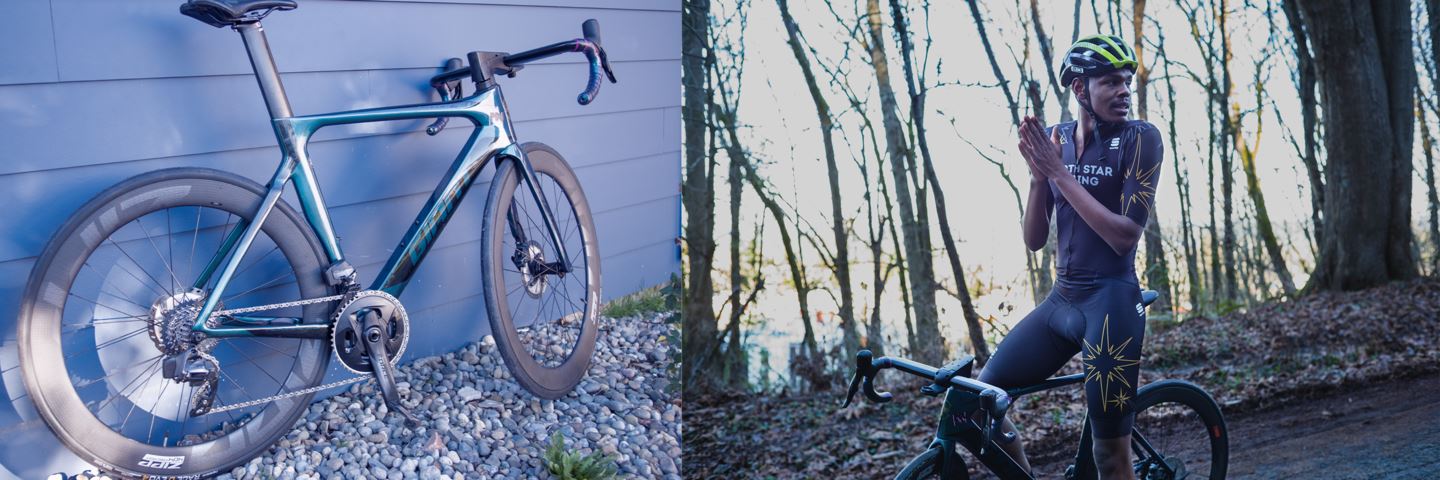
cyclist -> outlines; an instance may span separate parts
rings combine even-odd
[[[1132,49],[1118,36],[1098,35],[1081,39],[1067,50],[1061,66],[1060,83],[1071,89],[1083,112],[1078,121],[1055,125],[1046,131],[1035,117],[1026,117],[1019,128],[1019,148],[1029,165],[1032,178],[1024,221],[1024,239],[1032,252],[1046,245],[1052,210],[1057,227],[1058,280],[1047,298],[1013,328],[982,372],[980,380],[1006,389],[1032,384],[1053,375],[1078,352],[1084,364],[1086,401],[1095,446],[1094,457],[1103,479],[1135,478],[1130,465],[1130,433],[1134,418],[1131,400],[1136,392],[1145,318],[1134,262],[1136,247],[1152,209],[1163,151],[1159,132],[1149,122],[1127,119],[1131,103],[1130,83],[1137,64]],[[1031,469],[1018,439],[1003,447],[1026,470]],[[1007,420],[1003,429],[1013,431],[1015,426]]]

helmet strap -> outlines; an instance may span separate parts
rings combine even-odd
[[[1097,137],[1099,133],[1107,124],[1094,110],[1091,104],[1093,97],[1088,82],[1089,76],[1083,76],[1079,78],[1085,86],[1085,94],[1078,99],[1082,109],[1093,119]]]

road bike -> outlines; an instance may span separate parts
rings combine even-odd
[[[107,189],[88,202],[58,230],[36,262],[23,297],[18,324],[20,358],[26,389],[40,415],[66,447],[101,469],[124,476],[173,477],[215,475],[257,456],[291,428],[319,391],[373,378],[388,410],[413,421],[396,388],[394,366],[407,347],[411,326],[398,298],[486,164],[496,164],[483,215],[479,257],[485,308],[499,353],[518,383],[538,397],[553,399],[570,392],[586,373],[595,347],[601,274],[592,212],[573,170],[554,148],[516,139],[497,76],[513,77],[528,63],[563,53],[584,53],[590,77],[577,102],[585,106],[597,98],[603,74],[615,83],[595,19],[583,22],[582,37],[518,53],[470,51],[465,62],[453,57],[429,83],[440,94],[440,102],[300,116],[293,115],[260,22],[268,13],[296,8],[290,0],[188,0],[179,11],[217,28],[230,27],[241,35],[283,155],[267,186],[229,172],[200,168],[174,168],[138,175]],[[368,289],[362,287],[341,249],[307,153],[307,143],[317,130],[334,125],[433,118],[426,133],[437,135],[451,119],[465,119],[475,127],[457,157]],[[357,376],[322,385],[331,355]],[[291,184],[298,210],[281,197]],[[476,87],[467,97],[460,86],[468,78]]]
[[[971,378],[974,357],[968,355],[939,369],[907,359],[886,357],[874,358],[870,351],[862,350],[856,355],[857,371],[850,384],[845,407],[862,391],[871,402],[884,403],[894,399],[890,392],[877,392],[872,384],[879,371],[891,368],[932,381],[920,391],[931,396],[946,394],[935,437],[926,444],[925,451],[910,461],[896,476],[896,480],[939,478],[948,480],[969,478],[968,465],[956,447],[962,447],[987,468],[1001,479],[1034,479],[999,446],[1015,440],[1016,433],[1000,431],[1005,415],[1016,399],[1027,394],[1082,383],[1085,377],[1082,373],[1051,378],[1033,385],[1007,390]],[[1136,417],[1131,433],[1132,464],[1138,479],[1151,480],[1190,479],[1224,479],[1228,465],[1228,434],[1222,413],[1213,398],[1200,387],[1185,381],[1167,379],[1141,386],[1133,401]],[[1091,426],[1088,417],[1083,425],[1074,462],[1065,470],[1065,479],[1099,479],[1092,452]],[[1142,304],[1147,308],[1158,296],[1157,291],[1142,291]]]

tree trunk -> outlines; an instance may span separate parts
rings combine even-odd
[[[686,0],[682,20],[682,75],[685,160],[685,177],[681,200],[685,209],[686,283],[684,291],[682,357],[685,392],[703,393],[711,387],[707,375],[692,376],[691,372],[704,372],[704,366],[698,360],[701,355],[714,350],[718,327],[712,305],[714,293],[711,277],[715,244],[713,239],[714,221],[714,161],[706,154],[706,114],[710,96],[706,83],[708,72],[707,52],[709,48],[709,0]]]
[[[929,225],[918,220],[915,205],[915,197],[911,197],[907,157],[911,155],[906,141],[902,123],[896,112],[898,108],[888,69],[888,62],[884,46],[889,37],[883,33],[883,18],[877,0],[867,0],[868,49],[880,96],[886,142],[896,189],[895,195],[899,204],[911,290],[915,314],[915,334],[924,342],[915,354],[921,362],[938,363],[943,361],[945,342],[938,329],[938,315],[935,299],[936,284],[934,280],[933,259],[924,238]]]
[[[924,84],[923,76],[917,73],[913,65],[913,48],[903,6],[896,0],[891,0],[890,4],[894,23],[901,46],[901,54],[908,92],[910,96],[910,117],[915,126],[916,140],[920,149],[928,188],[934,193],[937,217],[944,246],[957,286],[957,292],[973,350],[978,364],[982,365],[989,359],[990,353],[983,332],[979,316],[974,307],[956,247],[956,243],[950,225],[943,189],[935,174],[933,160],[929,149],[925,126],[925,103],[927,88]]]
[[[730,156],[727,173],[730,199],[729,205],[730,221],[730,297],[731,302],[729,332],[730,341],[726,349],[724,374],[721,381],[733,390],[743,391],[748,372],[736,367],[739,362],[734,361],[737,357],[743,359],[744,355],[740,350],[740,322],[745,310],[742,296],[744,281],[741,266],[740,243],[740,210],[743,194],[743,177],[741,161],[735,156]]]
[[[1222,77],[1218,94],[1211,97],[1216,104],[1217,114],[1222,116],[1221,130],[1220,159],[1221,193],[1223,230],[1222,235],[1222,249],[1225,271],[1225,286],[1229,298],[1237,299],[1241,292],[1237,280],[1237,262],[1236,255],[1238,246],[1236,240],[1234,220],[1233,191],[1234,180],[1231,150],[1223,147],[1234,134],[1228,122],[1223,120],[1228,108],[1227,103],[1233,89],[1233,83],[1228,65],[1232,54],[1229,38],[1230,33],[1227,28],[1228,6],[1226,0],[1220,0],[1216,13],[1221,37],[1221,47],[1218,53],[1221,59],[1221,71]]]
[[[1163,31],[1158,31],[1158,54],[1164,67],[1164,77],[1166,85],[1169,116],[1167,117],[1170,148],[1172,155],[1181,214],[1181,234],[1187,270],[1187,276],[1191,309],[1198,309],[1202,304],[1201,294],[1204,289],[1201,281],[1197,259],[1197,246],[1191,235],[1193,228],[1188,177],[1182,167],[1182,155],[1178,145],[1176,123],[1177,113],[1176,100]]]
[[[1304,21],[1298,11],[1297,0],[1284,0],[1282,4],[1296,47],[1297,68],[1298,72],[1297,82],[1302,118],[1302,131],[1304,150],[1301,158],[1309,178],[1312,208],[1312,226],[1315,233],[1316,244],[1323,243],[1323,220],[1321,216],[1324,209],[1324,194],[1325,190],[1316,153],[1317,141],[1317,102],[1315,96],[1317,82],[1313,58],[1306,35]]]
[[[826,390],[831,386],[824,378],[823,364],[810,315],[811,311],[808,304],[808,294],[811,289],[805,275],[803,261],[796,252],[785,212],[764,186],[754,165],[750,164],[738,137],[735,106],[725,85],[719,84],[717,89],[726,108],[716,113],[717,122],[726,135],[724,148],[731,160],[739,163],[745,172],[745,178],[776,222],[779,229],[789,271],[797,296],[799,318],[802,322],[804,357],[796,369],[800,376],[806,378],[816,390]]]
[[[1437,188],[1434,152],[1435,143],[1428,126],[1427,115],[1423,108],[1417,110],[1417,116],[1419,120],[1419,129],[1422,135],[1422,148],[1425,158],[1425,176],[1426,180],[1429,220],[1429,228],[1428,235],[1433,246],[1430,272],[1432,276],[1440,275],[1440,198],[1437,198]],[[1425,94],[1417,88],[1416,93],[1417,97]]]
[[[845,229],[838,170],[833,139],[833,121],[828,104],[819,88],[809,60],[800,44],[800,30],[789,11],[787,0],[776,0],[787,34],[787,41],[800,68],[816,110],[823,142],[831,200],[832,234],[836,245],[832,270],[840,290],[840,313],[844,353],[847,358],[853,357],[859,349],[859,336],[854,313],[853,293],[851,286],[848,235]]]
[[[1316,269],[1307,287],[1322,290],[1355,290],[1417,275],[1412,249],[1413,243],[1410,216],[1413,127],[1413,91],[1416,80],[1411,38],[1410,5],[1404,2],[1345,0],[1304,1],[1299,7],[1314,51],[1327,127],[1325,146],[1329,156],[1325,170],[1326,198],[1346,200],[1325,204],[1325,231]]]
[[[1264,96],[1264,86],[1261,77],[1262,66],[1257,65],[1255,86],[1256,98],[1256,132],[1253,146],[1245,140],[1239,103],[1233,103],[1229,119],[1235,151],[1239,153],[1247,184],[1247,191],[1254,206],[1257,229],[1273,269],[1281,283],[1283,291],[1287,296],[1292,296],[1297,292],[1275,235],[1269,218],[1263,193],[1260,187],[1255,165],[1257,155],[1263,129]]]
[[[1432,148],[1426,147],[1427,161],[1426,181],[1429,204],[1430,228],[1430,236],[1435,247],[1432,260],[1431,276],[1440,275],[1440,225],[1440,212],[1440,200],[1437,200],[1437,192],[1436,169],[1430,152]],[[1440,43],[1440,0],[1427,0],[1427,13],[1431,44],[1431,81],[1433,86],[1440,75],[1436,75],[1435,67],[1440,66],[1440,50],[1435,49]],[[1440,116],[1440,108],[1432,108],[1436,114]],[[1434,139],[1429,139],[1430,146],[1434,146]],[[1424,131],[1429,134],[1428,128]]]
[[[1153,312],[1173,313],[1172,300],[1172,290],[1170,282],[1168,261],[1164,251],[1164,241],[1157,210],[1151,207],[1144,232],[1147,288],[1152,289],[1160,293],[1159,297],[1149,310]],[[1150,73],[1145,63],[1144,20],[1145,0],[1134,0],[1132,21],[1133,29],[1133,48],[1136,54],[1135,94],[1138,106],[1138,118],[1148,121],[1148,86]],[[1171,156],[1179,153],[1172,151]]]

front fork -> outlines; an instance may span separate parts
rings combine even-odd
[[[525,185],[533,200],[539,207],[543,223],[556,255],[555,261],[549,262],[540,262],[528,259],[528,265],[522,265],[518,255],[515,259],[517,268],[525,268],[534,275],[555,274],[563,276],[571,271],[567,253],[563,244],[553,211],[538,186],[538,177],[531,164],[518,146],[510,146],[503,153],[515,161],[519,168],[521,183]],[[523,252],[529,240],[520,221],[513,196],[505,216],[518,252]]]

